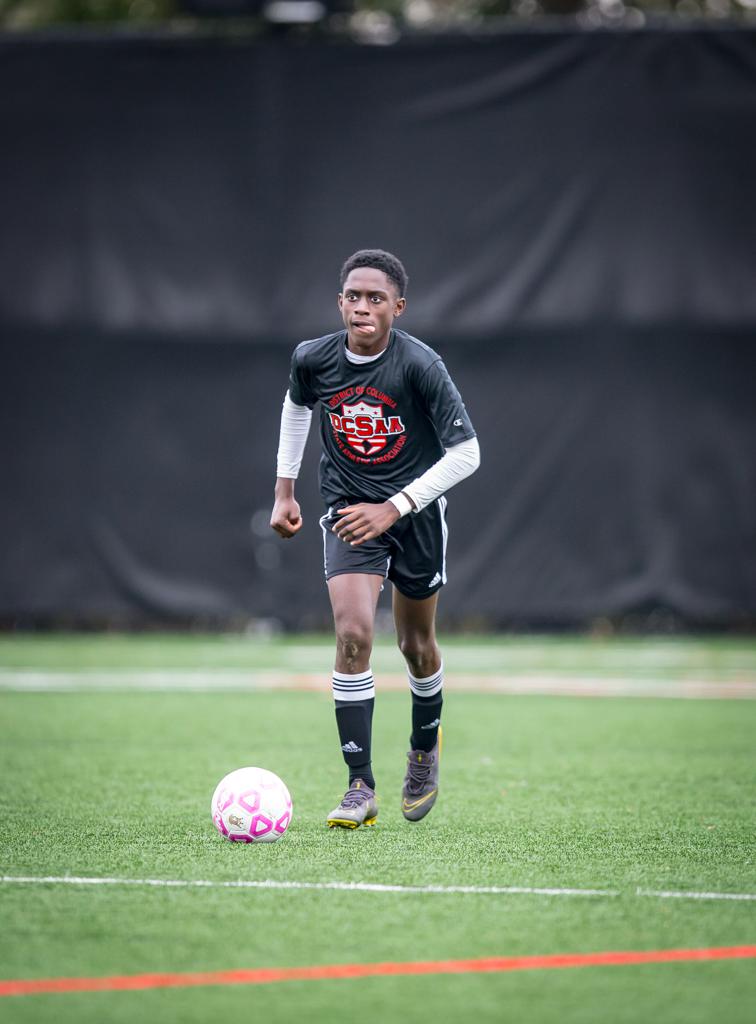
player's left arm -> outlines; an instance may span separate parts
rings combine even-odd
[[[337,510],[337,515],[341,517],[333,527],[333,532],[337,534],[341,540],[354,546],[379,536],[392,526],[400,517],[400,512],[390,500],[382,503],[361,503],[345,507]]]
[[[480,465],[480,451],[477,437],[473,437],[447,449],[442,457],[421,475],[384,503],[362,503],[337,510],[340,519],[333,529],[342,540],[355,546],[380,535],[402,516],[414,511],[419,511],[435,500],[456,484],[472,474]]]
[[[422,370],[414,385],[418,397],[433,424],[445,454],[425,472],[384,503],[375,504],[363,503],[337,510],[340,519],[333,529],[341,539],[353,545],[358,545],[383,533],[401,516],[414,512],[418,512],[475,471],[480,463],[480,451],[475,432],[460,395],[441,359],[437,358]]]

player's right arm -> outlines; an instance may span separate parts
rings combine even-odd
[[[282,409],[277,462],[277,474],[274,506],[270,521],[271,528],[283,538],[287,539],[292,537],[301,529],[302,520],[300,507],[294,496],[295,480],[297,479],[310,427],[312,412],[308,407],[295,404],[287,391]]]
[[[294,496],[294,479],[278,477],[276,481],[275,492],[275,501],[270,524],[273,530],[283,538],[287,539],[292,537],[301,529],[302,520],[300,507]]]

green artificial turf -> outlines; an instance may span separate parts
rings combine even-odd
[[[378,693],[373,757],[382,801],[376,829],[327,831],[323,819],[343,791],[345,780],[329,695],[297,692],[191,693],[134,692],[0,693],[0,866],[2,875],[227,880],[351,881],[389,884],[597,888],[619,892],[617,897],[102,886],[0,884],[0,978],[30,978],[632,950],[744,945],[756,943],[756,902],[663,898],[638,895],[638,890],[756,893],[754,747],[756,701],[556,698],[455,694],[451,684],[446,700],[442,796],[429,818],[415,825],[400,817],[399,796],[409,724],[409,699],[402,693]],[[482,975],[453,975],[280,983],[275,985],[0,998],[3,1022],[201,1022],[221,1015],[268,1021],[328,1021],[348,1016],[365,1021],[661,1022],[752,1021],[756,987],[754,961],[589,968]],[[265,667],[280,641],[147,639],[66,638],[60,643],[7,640],[0,643],[0,666],[96,671],[100,667],[227,666],[223,651]],[[222,841],[210,824],[209,799],[221,775],[244,764],[262,764],[285,778],[295,803],[290,832],[276,845],[241,846]],[[680,642],[673,661],[716,675],[712,657],[751,673],[753,647],[722,644],[686,651]],[[307,672],[318,669],[312,652],[327,660],[328,646],[309,638]],[[580,641],[554,643],[571,654],[570,666],[579,665]],[[519,646],[519,658],[535,658],[536,640]],[[638,663],[654,663],[640,640]],[[609,641],[601,641],[604,659],[616,658]],[[652,671],[666,678],[664,659]],[[588,642],[584,661],[596,656]]]
[[[629,678],[756,679],[756,639],[748,637],[644,638],[521,636],[443,636],[444,660],[449,672],[547,672],[570,676],[618,675]],[[253,668],[329,673],[334,643],[330,636],[314,635],[290,636],[190,635],[126,635],[125,634],[60,635],[0,634],[0,669],[28,669],[82,672],[119,669],[247,670]],[[376,672],[402,670],[403,664],[390,634],[382,634],[376,640],[371,663]]]

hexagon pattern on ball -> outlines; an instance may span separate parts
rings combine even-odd
[[[213,823],[220,834],[229,841],[247,843],[268,843],[277,841],[287,830],[292,818],[293,807],[288,788],[277,775],[266,769],[254,767],[244,767],[231,772],[218,783],[211,800],[211,814]]]

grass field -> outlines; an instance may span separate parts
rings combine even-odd
[[[708,949],[756,945],[756,700],[717,697],[756,683],[756,641],[711,640],[454,639],[444,645],[448,679],[441,797],[432,814],[418,825],[403,821],[398,807],[409,721],[409,697],[395,687],[381,692],[381,676],[399,679],[402,665],[387,640],[373,654],[378,690],[374,729],[374,760],[382,804],[376,829],[327,831],[323,818],[345,789],[328,684],[330,640],[100,636],[0,638],[0,875],[0,992],[3,979],[75,978],[349,964],[407,963],[598,952]],[[353,1018],[365,1021],[658,1022],[753,1022],[756,1003],[756,959],[456,973],[0,997],[2,1022],[204,1022],[218,1017],[278,1022]],[[220,776],[243,764],[260,764],[282,775],[292,792],[296,813],[288,835],[274,845],[238,846],[224,842],[210,825],[209,799]],[[650,681],[679,686],[679,697],[630,696],[607,699],[491,691],[508,678],[543,680],[621,680],[640,691]],[[687,683],[707,682],[707,699],[685,699]],[[343,882],[374,886],[373,890],[329,888]],[[301,690],[302,681],[320,675],[323,686]],[[266,883],[258,887],[222,886],[223,882]],[[66,876],[100,881],[67,885]],[[471,678],[455,690],[455,673]],[[209,882],[206,886],[145,884]]]

